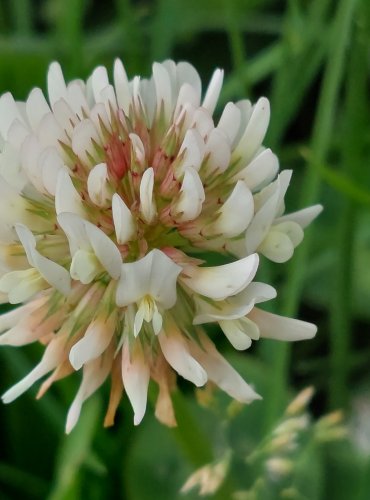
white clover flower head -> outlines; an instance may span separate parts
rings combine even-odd
[[[175,373],[201,387],[210,379],[236,400],[248,403],[259,397],[221,355],[201,325],[215,321],[236,349],[246,349],[258,337],[298,340],[315,336],[316,326],[265,312],[254,305],[276,297],[273,287],[253,281],[259,262],[259,253],[279,263],[290,258],[303,236],[303,229],[321,211],[320,205],[284,216],[284,196],[291,177],[289,170],[278,174],[278,160],[272,152],[262,146],[269,119],[269,102],[263,97],[253,106],[248,100],[227,104],[216,124],[213,115],[222,85],[223,72],[217,68],[202,100],[201,78],[189,63],[168,61],[154,64],[151,78],[128,80],[122,61],[115,61],[112,85],[104,67],[96,68],[86,83],[78,79],[66,84],[59,64],[51,63],[47,80],[48,98],[38,89],[33,89],[25,103],[16,102],[9,92],[0,97],[0,286],[1,300],[19,306],[0,317],[0,344],[18,346],[38,341],[46,347],[40,363],[23,379],[5,393],[2,399],[8,404],[47,374],[38,393],[40,397],[53,382],[82,369],[82,382],[67,416],[67,433],[76,425],[83,402],[111,376],[111,393],[105,424],[111,426],[124,388],[132,405],[137,425],[146,411],[148,385],[151,378],[160,386],[155,412],[158,419],[168,425],[176,425],[170,395],[175,383]],[[214,267],[196,258],[198,252],[210,251],[228,257],[228,263]]]

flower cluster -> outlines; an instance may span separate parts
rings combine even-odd
[[[247,99],[226,105],[216,125],[212,116],[222,87],[223,71],[216,69],[202,100],[201,78],[189,63],[155,62],[150,80],[135,78],[129,81],[121,61],[116,60],[112,85],[104,67],[96,68],[86,83],[78,79],[66,84],[59,64],[51,64],[48,74],[48,98],[36,87],[25,102],[15,102],[10,92],[0,97],[0,214],[1,301],[21,305],[0,317],[0,343],[19,347],[38,340],[46,347],[40,363],[24,378],[3,395],[3,401],[8,404],[47,374],[37,395],[42,396],[52,383],[82,368],[82,383],[67,415],[67,433],[76,425],[83,402],[111,376],[111,392],[105,424],[111,425],[124,389],[132,405],[135,425],[141,421],[146,410],[148,383],[152,378],[159,386],[155,412],[158,419],[168,425],[176,425],[170,395],[175,383],[175,372],[200,387],[210,379],[238,401],[249,402],[259,397],[220,354],[201,325],[215,321],[236,349],[245,349],[260,337],[295,340],[313,337],[316,326],[265,312],[254,305],[276,297],[272,286],[253,281],[259,262],[258,253],[278,263],[288,260],[303,237],[303,229],[322,209],[318,205],[284,216],[284,197],[292,172],[278,172],[278,160],[271,150],[261,146],[269,121],[269,102],[263,97],[253,106]],[[212,267],[198,257],[212,253],[224,255],[226,264]]]

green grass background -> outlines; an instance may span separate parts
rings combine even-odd
[[[264,400],[242,410],[230,423],[224,399],[219,412],[194,406],[192,389],[184,384],[184,395],[176,394],[175,401],[180,426],[175,430],[166,429],[154,420],[150,406],[142,426],[133,428],[131,408],[123,401],[114,429],[104,430],[101,425],[107,394],[107,387],[86,404],[78,427],[69,437],[63,436],[65,415],[79,382],[77,375],[56,385],[41,401],[34,402],[35,389],[10,406],[0,408],[0,499],[38,499],[61,500],[93,499],[170,500],[182,497],[178,492],[188,475],[201,465],[216,458],[230,447],[234,453],[230,472],[224,486],[214,498],[231,498],[234,490],[247,490],[261,476],[245,462],[245,458],[277,422],[289,398],[304,386],[314,385],[317,392],[310,409],[316,419],[332,409],[343,408],[348,426],[363,426],[362,452],[351,438],[334,444],[308,446],[292,478],[293,493],[257,488],[249,499],[264,500],[272,498],[362,500],[370,499],[370,340],[370,110],[369,87],[370,47],[370,2],[364,0],[167,0],[145,1],[121,0],[0,0],[0,92],[11,91],[17,99],[25,99],[34,85],[45,89],[47,65],[53,60],[61,61],[67,79],[87,76],[98,63],[112,68],[114,57],[121,56],[131,77],[135,74],[149,75],[152,61],[168,58],[191,61],[198,69],[205,85],[215,67],[224,67],[226,76],[219,109],[229,100],[266,95],[271,101],[272,119],[265,143],[279,155],[282,167],[295,169],[286,205],[290,211],[320,201],[326,210],[307,232],[304,242],[287,265],[262,264],[261,277],[278,287],[279,298],[272,308],[280,313],[316,322],[320,328],[315,340],[291,346],[272,341],[260,341],[248,354],[232,353],[225,343],[223,351],[264,396]],[[0,384],[2,392],[29,371],[41,354],[38,345],[23,349],[0,349],[1,375]],[[198,498],[196,493],[184,498]]]

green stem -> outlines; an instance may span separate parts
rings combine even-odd
[[[330,329],[331,337],[329,391],[330,406],[333,408],[347,406],[349,399],[349,384],[350,366],[348,362],[351,346],[351,306],[350,302],[352,287],[352,280],[354,245],[354,240],[357,212],[354,202],[348,198],[343,200],[339,213],[337,239],[336,245],[338,252],[336,263],[333,273],[333,291],[330,314]],[[342,148],[343,173],[356,178],[361,171],[364,160],[363,150],[365,138],[362,133],[366,112],[363,105],[367,98],[367,60],[368,48],[367,44],[363,43],[365,27],[359,22],[349,66],[344,120],[345,126]]]
[[[347,46],[349,39],[355,5],[357,0],[341,0],[338,6],[331,30],[331,49],[329,53],[315,119],[311,143],[312,157],[309,163],[303,184],[304,188],[301,198],[302,205],[306,206],[315,202],[318,197],[320,186],[320,178],[316,168],[312,168],[314,163],[323,163],[329,150],[335,115],[335,111],[342,80]],[[282,410],[282,396],[286,391],[288,370],[291,350],[289,344],[277,344],[272,361],[272,372],[274,376],[271,382],[270,392],[266,397],[266,428],[270,428]],[[290,263],[285,293],[283,297],[282,312],[289,316],[293,316],[297,313],[305,278],[305,273],[309,256],[312,233],[308,232],[303,245],[298,250]]]

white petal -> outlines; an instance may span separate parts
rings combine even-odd
[[[253,390],[224,358],[220,354],[216,349],[214,345],[205,334],[201,334],[200,337],[203,348],[202,350],[194,341],[190,344],[192,353],[205,369],[208,375],[209,379],[219,386],[219,387],[233,398],[244,403],[249,403],[254,400],[262,398]]]
[[[57,215],[58,215],[64,212],[73,213],[82,217],[86,216],[82,200],[79,194],[74,186],[70,176],[64,169],[61,169],[58,174],[57,183],[55,193],[55,208]]]
[[[201,212],[203,203],[205,199],[205,195],[203,185],[198,173],[194,168],[186,167],[184,176],[180,192],[180,197],[171,210],[174,214],[180,214],[176,219],[178,221],[188,221],[193,220],[198,217]]]
[[[195,68],[190,64],[186,62],[179,62],[176,67],[177,71],[178,81],[179,88],[181,88],[182,84],[187,83],[191,85],[194,89],[200,103],[201,89],[201,80],[199,75]]]
[[[29,135],[25,140],[22,145],[21,150],[21,161],[23,169],[27,176],[29,180],[35,187],[38,191],[42,193],[46,193],[46,192],[42,177],[42,172],[39,165],[39,159],[42,152],[42,147],[39,141],[35,135]]]
[[[275,220],[275,222],[278,223],[286,221],[291,221],[295,222],[300,225],[303,229],[307,227],[321,212],[323,210],[323,206],[318,204],[319,205],[314,205],[289,214],[283,216]]]
[[[212,231],[216,234],[222,234],[225,238],[230,238],[238,235],[246,229],[251,221],[254,213],[254,205],[252,193],[243,181],[238,181],[231,194],[218,212],[218,217],[212,226]]]
[[[36,241],[34,236],[30,230],[25,226],[20,224],[16,224],[15,228],[19,238],[26,252],[28,260],[32,266],[36,268],[47,282],[59,291],[64,295],[68,295],[70,291],[71,287],[70,277],[68,271],[58,264],[40,254],[36,248]]]
[[[261,337],[287,341],[292,341],[303,340],[312,338],[316,335],[317,329],[316,325],[299,320],[285,317],[277,315],[255,308],[251,312],[248,317],[258,325]]]
[[[111,195],[108,183],[108,172],[106,163],[100,163],[94,167],[90,172],[87,180],[87,184],[89,196],[92,202],[99,207],[103,208],[107,208],[110,204],[110,199]]]
[[[66,86],[62,71],[60,66],[58,62],[53,62],[49,67],[47,78],[47,84],[49,100],[50,104],[53,106],[55,102],[62,98],[66,98],[67,91],[66,90]]]
[[[112,198],[112,213],[114,224],[118,244],[124,244],[130,240],[134,236],[136,232],[136,228],[135,221],[133,217],[131,212],[122,199],[116,192]]]
[[[204,142],[199,132],[195,129],[191,129],[187,131],[182,144],[179,151],[179,155],[183,154],[183,159],[181,163],[177,168],[176,174],[178,178],[182,176],[186,167],[190,166],[191,167],[198,171],[200,167],[204,157],[205,147]]]
[[[134,411],[134,425],[138,425],[141,421],[145,414],[147,402],[147,395],[150,376],[150,371],[145,359],[143,351],[139,341],[136,341],[130,354],[129,343],[125,343],[122,349],[122,376],[124,387]]]
[[[74,128],[78,121],[73,111],[65,99],[61,98],[54,104],[53,109],[54,115],[60,127],[71,137]]]
[[[30,133],[29,128],[22,122],[18,119],[15,119],[10,127],[8,131],[8,140],[15,150],[20,150],[21,146],[25,139]]]
[[[22,166],[19,151],[14,148],[9,142],[5,142],[1,151],[0,156],[0,174],[7,182],[11,186],[15,189],[21,191],[27,183],[27,178],[23,170],[22,171]]]
[[[210,113],[212,115],[216,107],[217,102],[221,91],[223,80],[224,75],[224,71],[220,69],[216,69],[213,74],[205,95],[202,106],[207,109]]]
[[[114,65],[114,82],[118,104],[123,110],[126,115],[130,114],[129,113],[129,109],[131,102],[131,93],[126,72],[122,63],[119,59],[116,59]]]
[[[265,238],[269,231],[276,214],[279,200],[279,177],[273,184],[269,190],[269,196],[267,200],[257,212],[251,222],[247,229],[245,238],[247,253],[254,252]]]
[[[66,424],[66,433],[69,434],[75,426],[79,418],[83,403],[104,383],[110,371],[112,361],[110,356],[105,355],[90,362],[84,365],[83,372],[83,378],[81,384],[73,402],[68,412]]]
[[[239,130],[241,121],[241,112],[239,108],[233,103],[229,102],[225,107],[222,114],[218,124],[216,128],[223,132],[228,139],[231,146],[234,142]]]
[[[199,96],[193,87],[189,83],[184,83],[181,87],[179,91],[175,109],[174,114],[175,120],[178,118],[179,114],[186,104],[191,104],[194,108],[198,108],[200,104]]]
[[[59,172],[62,169],[66,170],[62,160],[55,148],[49,147],[44,150],[40,155],[38,160],[39,166],[41,172],[41,176],[42,182],[46,189],[51,195],[55,196],[57,183]]]
[[[222,300],[228,297],[236,294],[244,289],[252,280],[257,270],[259,259],[256,253],[232,263],[213,267],[204,267],[188,266],[186,269],[186,275],[182,275],[181,279],[191,290],[207,297],[217,300]]]
[[[77,280],[84,284],[88,284],[92,282],[97,275],[102,272],[102,268],[100,263],[94,253],[92,252],[80,249],[75,252],[73,256],[70,268],[70,274],[73,280]]]
[[[206,160],[206,170],[207,174],[211,173],[215,171],[221,173],[225,171],[229,165],[231,156],[230,145],[228,141],[226,136],[222,130],[215,128],[211,132],[208,137],[205,147],[205,152],[204,156]]]
[[[40,122],[37,131],[37,135],[42,146],[45,147],[51,146],[61,149],[60,145],[60,141],[67,143],[68,139],[64,131],[60,126],[57,121],[53,113],[50,112],[43,117]]]
[[[125,263],[121,265],[121,275],[117,289],[116,300],[118,306],[124,307],[132,303],[136,302],[147,294],[151,295],[164,309],[170,309],[176,303],[176,286],[177,278],[182,269],[161,251],[154,249],[143,258],[135,262],[129,263]]]
[[[197,130],[202,138],[205,139],[214,128],[214,124],[211,113],[206,109],[201,107],[201,108],[196,109],[192,117],[192,120],[190,124],[189,128],[193,128]]]
[[[37,129],[41,120],[46,114],[50,113],[50,108],[40,88],[34,88],[31,92],[26,102],[26,110],[28,119],[31,126],[34,131]]]
[[[99,357],[108,348],[115,330],[116,319],[116,314],[112,313],[109,318],[105,321],[99,317],[89,325],[84,335],[72,348],[69,355],[69,359],[71,364],[75,370],[79,370],[85,364]]]
[[[154,181],[154,172],[152,167],[151,167],[144,171],[141,181],[140,186],[140,210],[143,217],[146,223],[150,224],[153,220],[157,214],[155,202],[153,195]]]
[[[109,81],[107,71],[105,67],[103,66],[99,66],[93,71],[92,76],[92,87],[94,98],[96,102],[101,102],[101,99],[100,94],[103,89],[108,86],[109,86]]]
[[[8,136],[8,132],[12,124],[16,119],[23,123],[23,119],[16,104],[12,95],[9,92],[4,94],[0,98],[0,134],[5,141]]]
[[[8,295],[6,302],[12,304],[16,304],[24,302],[28,300],[38,292],[48,287],[47,283],[36,269],[32,268],[24,271],[14,271],[7,273],[0,278],[0,292]]]
[[[154,63],[152,69],[156,95],[157,105],[157,114],[159,111],[163,105],[165,119],[168,120],[172,111],[172,91],[170,77],[164,65],[158,63]]]
[[[62,212],[57,216],[58,223],[65,233],[68,239],[69,244],[70,248],[70,252],[72,256],[80,249],[84,250],[88,252],[91,248],[86,232],[84,224],[84,220],[76,214],[67,212]]]
[[[86,98],[84,91],[84,83],[80,80],[74,80],[68,84],[67,89],[67,101],[74,113],[79,116],[80,119],[82,119],[84,112],[88,111],[88,106]]]
[[[279,168],[279,162],[277,156],[269,149],[265,149],[257,156],[243,169],[236,174],[231,180],[234,181],[239,179],[244,181],[252,191],[259,189],[273,180],[277,173]]]
[[[267,301],[276,297],[276,290],[269,285],[262,283],[252,282],[241,292],[234,296],[230,297],[223,301],[219,301],[213,304],[209,301],[205,301],[200,298],[195,297],[196,312],[194,317],[193,324],[199,324],[221,320],[232,320],[241,318],[250,312],[256,303]]]
[[[96,256],[104,268],[106,269],[113,279],[118,279],[120,275],[122,259],[120,252],[112,240],[100,229],[88,221],[84,221],[86,232],[93,250]]]
[[[2,397],[3,402],[7,404],[12,402],[26,391],[38,380],[56,367],[62,359],[67,337],[64,334],[63,336],[59,336],[52,340],[48,345],[39,364],[25,377],[19,382],[7,391]]]
[[[297,247],[302,241],[304,237],[304,233],[303,230],[299,224],[295,222],[287,220],[273,225],[272,229],[283,233],[287,235],[291,241],[294,247]]]
[[[240,140],[233,153],[233,159],[244,165],[250,161],[258,150],[263,140],[267,130],[270,117],[270,108],[269,101],[263,97],[258,100],[253,109],[253,111],[243,135]]]
[[[291,240],[287,235],[282,232],[271,229],[266,237],[260,245],[259,244],[258,250],[269,259],[274,262],[281,263],[285,262],[291,258],[294,252],[294,246]]]
[[[75,154],[85,163],[89,165],[90,163],[90,159],[89,154],[93,157],[95,156],[95,151],[94,142],[100,145],[100,137],[98,132],[92,120],[88,119],[85,119],[80,122],[76,126],[73,131],[72,138],[72,148]]]
[[[245,350],[250,347],[252,342],[250,337],[239,327],[238,321],[228,320],[223,320],[219,322],[221,328],[225,335],[236,350]]]
[[[167,361],[174,370],[180,375],[193,383],[198,387],[203,386],[207,381],[207,374],[199,363],[192,357],[180,332],[173,326],[167,334],[163,332],[159,333],[158,338],[162,352]]]
[[[145,164],[146,157],[146,153],[144,145],[140,138],[137,134],[131,133],[130,132],[129,137],[131,141],[132,152],[133,158],[139,165],[144,166]]]

